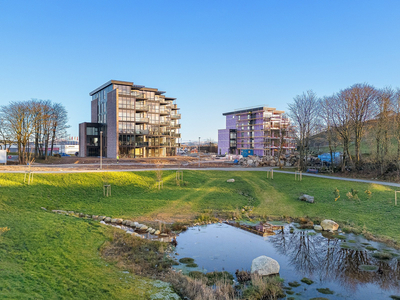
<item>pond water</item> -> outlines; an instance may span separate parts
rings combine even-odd
[[[263,237],[226,224],[213,224],[205,226],[193,227],[182,233],[177,238],[178,244],[175,251],[177,260],[184,257],[192,257],[199,266],[196,268],[188,268],[183,265],[176,266],[184,272],[197,270],[206,272],[217,271],[227,271],[233,274],[237,270],[250,270],[253,259],[264,254],[278,261],[280,265],[280,276],[285,280],[284,286],[288,287],[289,282],[297,281],[301,285],[290,290],[295,293],[289,296],[298,299],[309,299],[315,297],[324,297],[328,299],[390,299],[391,295],[400,295],[400,252],[384,244],[367,240],[360,236],[352,234],[340,234],[340,239],[333,238],[332,234],[322,234],[313,230],[296,229],[291,234],[289,229],[297,224],[285,224],[283,231],[277,231],[275,236]],[[335,294],[326,295],[319,292],[319,288],[329,288]],[[308,285],[300,281],[304,277],[310,278],[315,283]],[[376,253],[381,253],[390,258],[384,259],[375,258]],[[372,265],[369,271],[363,270],[365,265]]]

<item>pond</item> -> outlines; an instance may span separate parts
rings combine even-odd
[[[177,236],[176,259],[187,257],[193,258],[198,268],[187,268],[184,264],[176,267],[186,272],[197,270],[205,272],[218,271],[228,271],[234,275],[236,270],[250,270],[253,259],[261,255],[265,255],[277,260],[280,265],[280,275],[285,281],[283,286],[288,287],[289,282],[297,281],[300,285],[291,289],[294,293],[288,296],[298,299],[309,299],[315,297],[324,297],[328,299],[391,299],[390,295],[400,295],[400,252],[384,244],[367,240],[361,236],[339,233],[339,239],[330,234],[295,228],[292,234],[290,228],[294,228],[297,224],[287,224],[273,236],[263,237],[223,223],[191,228]],[[326,295],[316,289],[328,288],[335,293]],[[304,276],[315,282],[309,285],[300,281]]]

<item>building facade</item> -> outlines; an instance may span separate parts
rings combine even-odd
[[[223,114],[226,118],[226,128],[218,131],[218,154],[240,154],[245,156],[250,155],[256,155],[261,156],[268,155],[275,156],[282,150],[282,154],[290,154],[296,147],[296,145],[289,119],[284,115],[284,111],[279,111],[274,108],[264,107],[254,107],[225,113]]]
[[[166,97],[164,92],[157,89],[134,84],[130,82],[111,80],[91,92],[91,123],[79,123],[79,131],[80,151],[79,156],[83,157],[90,156],[100,156],[100,150],[103,156],[110,158],[123,157],[141,158],[148,157],[162,157],[175,155],[179,146],[180,131],[181,125],[179,121],[181,117],[176,102],[176,98]]]

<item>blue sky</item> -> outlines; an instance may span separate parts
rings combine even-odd
[[[224,127],[223,112],[250,106],[265,105],[285,110],[295,96],[311,88],[320,96],[329,95],[353,84],[367,82],[379,88],[386,86],[400,87],[400,1],[266,1],[98,1],[0,1],[0,106],[12,101],[28,100],[32,98],[47,99],[64,104],[68,111],[71,135],[78,136],[78,124],[90,120],[90,100],[89,92],[111,79],[124,80],[166,91],[166,95],[176,98],[182,114],[182,141],[210,139],[217,140],[217,130]]]

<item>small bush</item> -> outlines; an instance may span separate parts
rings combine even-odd
[[[251,284],[243,293],[244,298],[247,299],[261,300],[264,299],[277,299],[285,297],[285,293],[283,292],[282,285],[282,279],[279,277],[266,277],[264,278],[261,276],[253,274],[252,277]]]
[[[340,197],[340,192],[336,187],[335,190],[333,192],[335,196],[335,201],[337,201]]]

